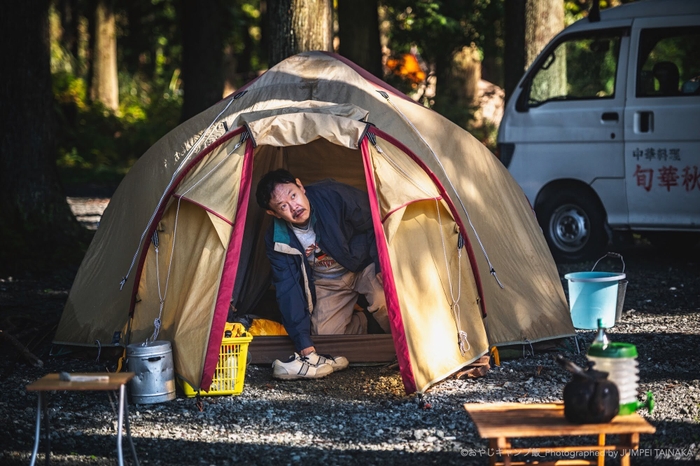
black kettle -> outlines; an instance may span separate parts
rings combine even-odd
[[[615,383],[607,379],[608,373],[600,371],[593,370],[594,362],[589,362],[587,371],[559,355],[555,358],[559,364],[573,374],[573,379],[565,385],[563,394],[565,418],[570,422],[577,424],[600,423],[606,423],[613,419],[619,412],[619,391]]]

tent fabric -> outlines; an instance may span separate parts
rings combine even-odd
[[[489,346],[558,338],[575,334],[559,275],[527,199],[499,161],[471,135],[434,112],[419,105],[339,56],[313,51],[284,60],[236,93],[170,131],[138,160],[115,192],[75,279],[54,342],[75,345],[142,343],[154,338],[172,341],[176,373],[194,387],[208,388],[216,363],[230,300],[240,313],[253,312],[269,288],[269,270],[262,239],[270,217],[251,201],[257,180],[270,169],[286,167],[306,184],[330,177],[366,191],[372,207],[396,354],[406,390],[421,392],[487,352]]]
[[[391,307],[401,309],[400,313],[390,313],[393,335],[405,335],[405,347],[396,349],[398,355],[410,360],[439,360],[440,364],[428,364],[421,370],[408,371],[406,367],[401,368],[405,385],[411,389],[428,386],[436,380],[440,380],[465,365],[465,359],[473,360],[482,355],[488,347],[485,331],[481,322],[481,314],[476,301],[476,288],[468,267],[461,274],[459,252],[456,247],[458,231],[441,201],[437,199],[418,199],[397,210],[392,208],[391,203],[378,203],[378,218],[388,215],[400,217],[400,227],[395,230],[390,242],[383,231],[377,236],[385,240],[379,242],[389,254],[382,255],[382,270],[390,269],[389,279],[384,279],[388,303],[396,299]],[[470,329],[473,345],[469,344],[466,354],[462,354],[456,338],[461,328]],[[375,182],[385,174],[381,169],[375,172]],[[387,177],[394,175],[394,167],[390,167]],[[421,239],[421,247],[416,247],[416,237]],[[464,313],[455,310],[464,308]]]

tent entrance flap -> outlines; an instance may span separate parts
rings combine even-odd
[[[157,258],[152,244],[149,249],[139,283],[138,296],[132,321],[131,343],[145,342],[153,333],[154,321],[160,317],[160,338],[172,342],[176,372],[191,380],[199,380],[202,368],[197,362],[204,350],[198,342],[208,337],[218,286],[217,277],[221,276],[227,245],[221,242],[220,236],[207,211],[195,204],[184,201],[179,204],[173,202],[159,221],[159,253]],[[226,225],[217,225],[220,229]]]
[[[423,201],[408,205],[403,212],[401,224],[394,235],[389,250],[402,315],[403,329],[408,345],[412,368],[418,391],[422,391],[433,381],[446,377],[486,351],[489,346],[481,318],[476,285],[470,269],[458,247],[459,235],[454,223],[441,221],[440,217],[449,218],[447,211],[440,202],[436,210],[436,201]]]
[[[142,342],[156,337],[172,342],[176,373],[199,384],[203,368],[201,359],[205,351],[200,342],[208,339],[225,260],[232,234],[237,205],[246,144],[239,144],[239,138],[234,138],[212,150],[190,169],[176,188],[162,216],[157,221],[156,233],[159,245],[157,253],[154,244],[150,242],[140,277],[134,314],[132,319],[130,342]]]
[[[399,148],[382,138],[376,138],[376,145],[369,146],[380,210],[401,316],[410,361],[403,363],[409,365],[418,391],[422,391],[436,381],[448,376],[456,370],[483,354],[488,348],[486,333],[482,322],[478,291],[469,260],[463,249],[463,239],[454,217],[441,198],[440,190],[423,168]]]

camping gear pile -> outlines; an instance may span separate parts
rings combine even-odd
[[[588,363],[594,365],[597,370],[607,373],[609,378],[619,389],[619,415],[627,415],[633,413],[642,408],[647,408],[650,414],[654,407],[654,399],[652,391],[646,392],[646,401],[640,402],[637,398],[638,377],[639,372],[637,359],[638,353],[635,345],[622,342],[610,342],[605,334],[601,318],[598,323],[599,327],[598,335],[589,348],[587,355]]]
[[[588,368],[585,370],[558,354],[556,361],[573,374],[573,379],[565,385],[563,393],[565,419],[575,424],[598,423],[606,423],[613,419],[619,412],[619,391],[615,383],[609,380],[606,372],[597,371],[593,369],[594,363],[589,363]]]
[[[56,344],[118,346],[161,338],[172,342],[176,375],[197,390],[209,390],[220,358],[220,349],[230,306],[240,315],[262,314],[258,307],[270,290],[270,269],[262,238],[271,218],[251,200],[257,182],[268,170],[285,167],[307,184],[330,177],[368,192],[395,350],[406,393],[422,392],[489,352],[491,346],[529,343],[575,335],[557,268],[526,197],[496,157],[470,134],[338,55],[309,51],[283,61],[229,97],[170,131],[139,159],[116,190],[75,279],[54,340]],[[373,335],[357,336],[366,355],[373,352]]]
[[[573,374],[573,378],[564,388],[563,395],[566,419],[576,424],[609,422],[615,415],[629,415],[641,408],[647,408],[650,414],[655,404],[652,392],[647,392],[645,402],[637,401],[638,374],[637,351],[635,345],[619,342],[610,342],[603,327],[603,318],[598,318],[598,332],[587,352],[587,371],[558,354],[555,359],[557,363]]]

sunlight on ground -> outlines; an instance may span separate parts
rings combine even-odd
[[[66,197],[67,201],[73,213],[78,221],[89,230],[96,230],[101,219],[103,213],[110,201],[110,198],[95,198],[73,197]]]

